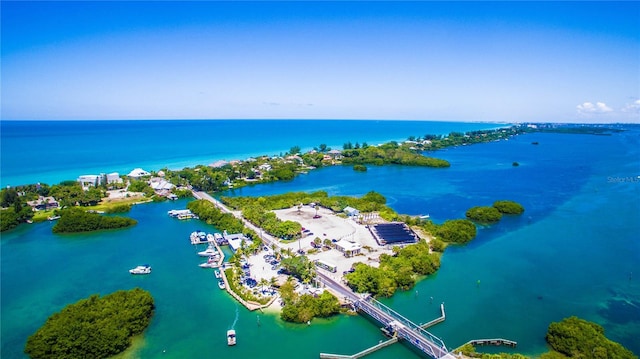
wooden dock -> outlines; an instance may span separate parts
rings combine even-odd
[[[358,353],[351,355],[330,354],[326,353],[320,353],[320,359],[358,359],[385,347],[398,342],[398,338],[394,336],[392,338],[382,342],[376,345],[366,349]]]
[[[435,319],[424,324],[421,324],[419,328],[426,329],[434,325],[442,322],[445,321],[446,317],[444,306],[444,303],[441,303],[440,307],[441,311],[441,316]]]

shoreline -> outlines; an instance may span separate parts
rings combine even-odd
[[[188,168],[212,163],[219,160],[238,160],[285,152],[299,141],[291,140],[278,148],[278,144],[272,145],[267,149],[256,149],[233,153],[204,155],[196,153],[180,154],[181,157],[170,160],[165,157],[146,160],[144,156],[133,164],[129,162],[106,166],[84,166],[80,169],[54,169],[24,174],[19,174],[6,177],[0,177],[0,184],[3,188],[9,185],[14,187],[38,183],[56,184],[76,178],[87,173],[108,173],[112,172],[125,173],[136,167],[146,168],[153,171],[158,171],[165,168],[174,171],[178,171]],[[451,132],[451,129],[445,130],[437,127],[447,124],[449,129],[457,126],[486,125],[496,125],[481,128],[482,132],[499,129],[516,125],[516,123],[501,123],[465,121],[454,122],[448,121],[415,121],[393,120],[285,120],[292,122],[301,122],[306,125],[312,121],[320,123],[327,121],[335,123],[342,121],[353,121],[350,123],[359,123],[368,121],[374,123],[381,122],[387,124],[423,124],[432,125],[436,128],[430,133],[437,135],[445,135]],[[379,139],[355,138],[345,138],[343,142],[356,140],[369,142],[373,144],[384,143],[391,141],[403,142],[412,133],[408,132],[399,137],[393,136],[385,136]],[[184,120],[188,122],[204,122],[233,123],[245,121],[253,121],[266,123],[280,120]],[[136,124],[153,122],[157,120],[104,120],[99,122],[110,121],[121,124],[127,122]],[[8,121],[15,125],[28,126],[37,123],[46,123],[50,121],[24,121]],[[62,120],[55,123],[70,124],[92,124],[97,121],[66,121]],[[314,145],[310,143],[306,143],[300,146],[303,151],[311,150]],[[179,125],[181,120],[165,120],[173,125]],[[343,143],[327,144],[336,148],[342,148]],[[3,168],[2,174],[11,173],[11,168]],[[418,130],[415,134],[422,134]],[[326,137],[332,137],[328,133]]]

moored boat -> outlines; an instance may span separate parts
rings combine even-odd
[[[219,256],[210,256],[206,262],[199,264],[200,267],[205,268],[213,268],[218,267],[218,264]]]
[[[147,274],[151,273],[151,269],[150,265],[146,264],[145,265],[141,265],[129,270],[130,273],[133,274]]]
[[[219,280],[218,283],[219,290],[220,289],[222,290],[225,289],[225,284],[223,280]]]
[[[229,346],[232,346],[236,344],[236,333],[234,329],[231,329],[227,331],[227,341]]]
[[[215,271],[214,269],[214,274],[216,278],[220,279],[222,276],[220,270],[216,269]]]
[[[212,256],[219,255],[217,250],[214,245],[209,245],[207,249],[198,253],[199,256],[208,257]]]

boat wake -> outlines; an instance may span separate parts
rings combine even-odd
[[[235,326],[238,320],[239,316],[239,310],[237,306],[236,305],[235,318],[231,327],[231,329],[235,329]]]

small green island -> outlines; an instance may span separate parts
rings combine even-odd
[[[137,221],[130,218],[117,216],[111,217],[101,215],[97,213],[91,213],[79,208],[70,208],[57,211],[60,217],[52,229],[54,233],[75,233],[111,229],[125,228],[137,224]]]
[[[493,206],[475,206],[466,211],[466,217],[471,220],[483,224],[488,224],[495,223],[501,220],[503,214],[510,215],[519,215],[524,213],[524,207],[520,204],[516,202],[507,200],[501,200],[494,202]]]
[[[484,224],[494,223],[499,221],[502,217],[502,213],[497,209],[493,207],[489,206],[476,206],[467,210],[465,214],[468,219]]]
[[[68,305],[59,312],[49,317],[43,326],[27,339],[24,352],[32,358],[36,359],[93,358],[106,358],[122,352],[130,346],[133,337],[142,333],[148,326],[154,313],[154,301],[150,293],[139,288],[128,290],[121,290],[102,297],[96,294],[72,304]]]

